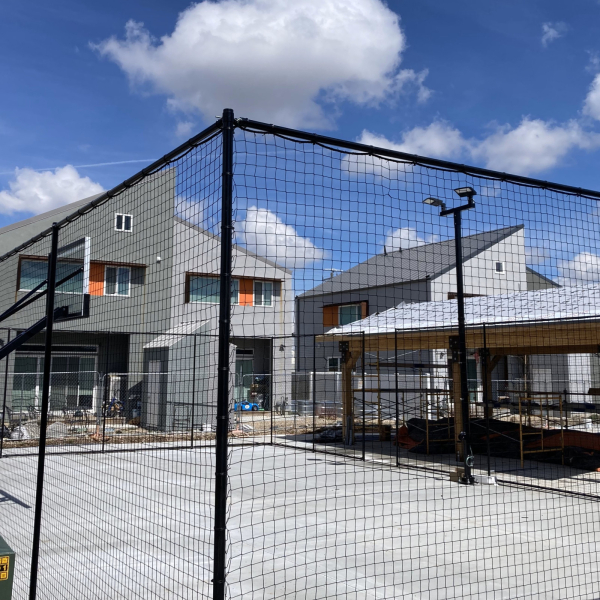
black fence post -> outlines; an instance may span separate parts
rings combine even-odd
[[[197,351],[197,338],[195,332],[193,335],[194,350],[193,351],[193,365],[192,374],[193,378],[192,387],[192,397],[191,420],[191,426],[190,447],[193,448],[194,442],[195,413],[196,387],[196,373]]]
[[[275,402],[273,391],[273,370],[274,372],[273,365],[271,369],[270,384],[270,441],[270,445],[273,445],[273,438],[274,416],[274,412]],[[283,404],[283,411],[285,414],[285,404]],[[285,373],[285,362],[284,364],[284,375]],[[272,359],[272,365],[275,363]]]
[[[48,263],[45,344],[41,415],[37,477],[31,564],[29,599],[35,600],[37,593],[37,582],[43,498],[46,446],[46,441],[48,417],[52,351],[52,343],[54,319],[54,306],[55,296],[59,227],[57,223],[53,223],[52,227],[51,250]]]
[[[396,466],[399,467],[399,396],[398,373],[398,340],[397,329],[395,329],[394,334],[395,348],[394,357],[395,365],[394,369],[395,377],[395,400],[396,408],[395,406],[396,432]]]
[[[3,455],[3,445],[4,439],[6,432],[5,426],[6,406],[7,388],[7,384],[9,372],[9,367],[10,355],[7,355],[5,361],[5,373],[4,382],[3,397],[2,418],[0,422],[1,431],[0,438],[0,459]],[[11,336],[11,328],[8,329],[7,341],[6,343],[10,342]]]
[[[217,401],[215,499],[213,600],[224,600],[226,585],[226,526],[227,504],[228,439],[229,386],[230,370],[230,335],[232,244],[233,180],[234,126],[234,114],[232,109],[224,109],[222,119],[222,191],[220,289]]]
[[[366,457],[366,407],[365,384],[365,335],[363,331],[362,336],[362,347],[361,364],[362,386],[362,460],[365,461]]]
[[[491,476],[491,458],[490,435],[490,412],[489,405],[490,401],[489,394],[489,388],[490,382],[488,378],[491,377],[491,373],[488,373],[489,357],[489,352],[487,348],[486,331],[486,326],[484,322],[483,327],[483,347],[480,359],[481,359],[482,380],[483,386],[483,396],[485,415],[486,431],[487,453],[487,467],[488,477]]]
[[[312,398],[313,402],[312,413],[313,420],[312,443],[312,447],[313,453],[315,450],[315,429],[316,423],[315,419],[316,405],[316,387],[317,383],[316,368],[316,336],[313,336],[313,375]]]
[[[110,356],[110,330],[107,335],[107,360],[103,394],[104,400],[101,410],[102,418],[102,431],[101,450],[103,454],[105,451],[106,427],[106,417],[107,413],[110,409],[110,370],[109,366]]]

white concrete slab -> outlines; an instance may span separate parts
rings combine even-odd
[[[229,598],[350,599],[391,598],[434,600],[466,598],[524,599],[600,598],[600,570],[596,557],[600,544],[600,509],[596,500],[506,485],[469,487],[449,482],[447,475],[417,471],[383,463],[364,463],[342,456],[314,454],[290,447],[248,446],[231,448],[229,523]],[[39,599],[153,598],[210,598],[214,447],[189,450],[162,449],[110,454],[75,454],[48,456]],[[27,598],[37,457],[23,456],[0,459],[0,532],[18,552],[14,599]]]

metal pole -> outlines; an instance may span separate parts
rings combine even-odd
[[[362,457],[363,462],[366,457],[366,432],[365,413],[366,409],[365,384],[365,335],[363,331],[362,336],[362,353],[361,357],[362,391]]]
[[[486,335],[486,327],[484,322],[483,327],[483,350],[481,354],[482,379],[483,381],[483,395],[485,415],[486,429],[487,453],[487,465],[488,477],[491,477],[491,459],[490,436],[489,397],[488,388],[489,382],[488,378],[491,374],[488,373],[489,358],[488,353]]]
[[[463,442],[463,455],[465,474],[465,482],[475,483],[471,472],[473,458],[470,454],[470,438],[469,405],[467,370],[466,328],[465,326],[463,276],[461,232],[461,210],[454,210],[454,216],[456,267],[457,293],[458,317],[458,351],[461,385],[460,389],[463,424],[463,430],[459,435]]]
[[[1,431],[0,442],[0,458],[2,458],[3,452],[3,445],[5,433],[5,422],[6,406],[7,386],[9,366],[10,355],[7,355],[5,361],[5,374],[3,395],[3,399],[2,418],[0,422]],[[7,343],[10,342],[11,336],[11,330],[9,327],[8,332]],[[21,408],[22,411],[22,405]]]
[[[395,346],[395,386],[396,422],[396,466],[399,467],[399,397],[398,374],[398,355],[397,332],[396,328],[394,332]]]
[[[37,593],[37,581],[43,498],[44,475],[46,450],[46,445],[51,369],[53,328],[54,322],[54,308],[59,228],[57,223],[52,224],[51,251],[48,262],[46,317],[46,326],[42,398],[39,447],[34,520],[29,600],[35,600]]]
[[[221,234],[220,290],[218,365],[217,400],[215,496],[214,551],[213,600],[224,600],[226,587],[226,545],[228,446],[229,379],[230,371],[230,333],[232,246],[233,222],[232,224],[233,194],[234,113],[232,109],[224,109],[222,120],[222,181]]]
[[[313,413],[313,424],[312,441],[312,445],[313,453],[315,450],[315,422],[316,400],[316,386],[317,382],[316,371],[316,336],[313,336],[313,384],[312,388],[313,406],[312,415]]]
[[[273,445],[273,440],[274,412],[274,407],[273,380],[272,382],[274,367],[274,358],[272,358],[271,365],[271,373],[269,387],[270,385],[270,445]],[[285,380],[285,356],[284,358],[284,382]]]
[[[110,330],[107,335],[107,356],[104,392],[104,405],[102,409],[102,435],[101,450],[103,454],[105,450],[106,428],[106,415],[110,405],[110,369],[109,365],[110,357]]]
[[[196,368],[197,354],[196,356],[197,348],[197,338],[195,332],[193,335],[193,342],[194,346],[193,355],[193,367],[192,372],[193,376],[192,387],[192,398],[191,421],[191,432],[190,447],[193,448],[194,442],[195,413],[195,404],[196,382]]]

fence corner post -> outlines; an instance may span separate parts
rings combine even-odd
[[[224,600],[226,585],[226,536],[228,451],[230,354],[229,345],[230,339],[231,285],[233,218],[233,160],[234,114],[232,109],[224,109],[222,119],[222,184],[221,229],[220,292],[218,359],[216,447],[214,549],[213,600]]]
[[[36,600],[37,592],[37,581],[42,512],[46,447],[46,433],[48,418],[50,387],[52,348],[57,262],[59,226],[55,221],[52,226],[51,249],[48,262],[46,309],[45,347],[40,426],[40,432],[35,506],[30,581],[29,600]]]

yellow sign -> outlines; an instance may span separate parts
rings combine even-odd
[[[6,556],[4,557],[0,557],[0,581],[3,580],[7,580],[9,575],[9,558],[10,557]]]

